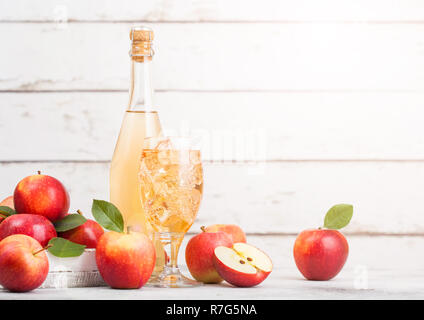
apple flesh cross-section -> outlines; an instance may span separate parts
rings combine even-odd
[[[249,287],[257,285],[263,281],[271,273],[273,265],[269,257],[265,253],[253,246],[245,243],[235,243],[232,248],[221,246],[215,248],[213,257],[214,265],[219,275],[226,281],[234,286],[243,287]]]

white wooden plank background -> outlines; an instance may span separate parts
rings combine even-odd
[[[424,93],[306,93],[222,92],[160,92],[155,95],[163,126],[170,132],[194,134],[204,138],[204,159],[211,160],[330,160],[365,160],[419,160],[424,159],[424,136],[422,132],[422,118],[418,116],[423,111]],[[107,161],[111,158],[127,101],[127,92],[60,92],[38,93],[0,93],[0,118],[8,120],[0,123],[0,131],[9,133],[0,137],[1,145],[7,152],[0,153],[0,161],[22,160],[96,160]]]
[[[421,297],[420,270],[424,261],[421,252],[424,230],[422,203],[424,172],[424,130],[422,125],[424,97],[424,3],[419,0],[320,0],[250,1],[182,1],[178,4],[170,1],[42,1],[0,1],[0,35],[2,39],[0,56],[0,198],[8,196],[21,178],[38,170],[56,176],[65,183],[71,194],[72,210],[82,208],[88,215],[92,198],[108,199],[108,167],[126,103],[129,78],[128,28],[141,22],[152,27],[156,34],[155,78],[156,98],[164,128],[204,135],[208,144],[205,154],[205,197],[191,235],[204,223],[237,223],[245,229],[254,244],[266,248],[278,265],[274,281],[264,282],[264,291],[253,291],[256,297],[315,298],[304,295],[311,283],[301,282],[290,253],[294,235],[306,228],[319,226],[326,210],[337,202],[349,202],[355,205],[354,219],[344,232],[350,237],[352,251],[343,278],[314,288],[320,297],[358,297],[358,291],[352,289],[356,267],[365,265],[370,275],[370,291],[361,291],[360,296],[385,298]],[[90,292],[66,291],[62,296],[90,297]],[[231,296],[250,297],[252,291],[231,291]],[[155,297],[155,292],[143,289],[138,297]],[[96,297],[111,297],[109,291],[96,291]],[[172,297],[174,293],[160,291],[157,298]],[[216,298],[220,288],[202,296]],[[38,298],[56,294],[45,291]],[[387,276],[395,280],[386,284]]]
[[[113,0],[94,0],[90,1],[78,0],[44,0],[42,7],[32,0],[15,0],[0,2],[0,20],[5,21],[31,21],[44,22],[67,21],[131,21],[138,22],[143,21],[166,22],[170,21],[193,22],[215,21],[220,22],[255,22],[260,21],[307,22],[336,21],[340,22],[353,21],[422,21],[424,17],[424,9],[420,0],[358,0],[354,1],[322,0],[264,0],[259,3],[253,0],[181,0],[177,2],[173,1],[148,1],[126,0],[120,1],[118,6]]]
[[[423,90],[424,77],[423,46],[424,24],[407,23],[403,24],[351,24],[335,23],[331,24],[309,23],[178,23],[156,24],[147,24],[155,30],[157,51],[155,69],[155,87],[160,90],[232,91],[237,90],[282,91],[371,91],[412,91]],[[132,23],[71,23],[61,26],[54,23],[1,23],[0,28],[4,43],[20,44],[5,46],[0,52],[0,90],[127,90],[129,78],[127,51],[129,47],[128,31]],[[21,63],[10,63],[10,56]]]
[[[378,233],[411,234],[424,234],[424,215],[421,206],[424,187],[424,164],[420,162],[371,162],[363,161],[333,162],[296,161],[281,163],[277,162],[261,163],[248,165],[226,164],[205,164],[205,194],[198,217],[191,230],[196,233],[200,226],[215,223],[235,223],[241,226],[246,232],[263,234],[270,233],[296,233],[306,228],[313,228],[321,226],[326,211],[335,203],[351,203],[355,205],[354,217],[350,225],[345,231],[362,234]],[[82,209],[86,214],[90,213],[92,199],[108,199],[108,163],[67,162],[61,163],[31,162],[15,163],[1,163],[2,181],[0,188],[0,194],[9,195],[21,177],[34,173],[39,170],[58,178],[68,187],[71,194],[71,210]]]

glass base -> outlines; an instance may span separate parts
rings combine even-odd
[[[166,272],[164,269],[164,272],[157,276],[152,276],[149,280],[144,286],[150,287],[171,288],[179,288],[194,287],[201,286],[204,284],[186,277],[177,269],[172,272]]]
[[[156,232],[153,237],[155,242],[158,238],[160,240],[166,253],[165,264],[161,273],[157,275],[152,275],[148,282],[144,285],[148,287],[173,288],[195,287],[203,285],[204,284],[183,276],[177,264],[178,252],[185,233],[167,232]]]

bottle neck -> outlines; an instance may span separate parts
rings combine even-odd
[[[131,82],[129,94],[129,102],[127,110],[130,111],[154,111],[155,109],[153,101],[153,95],[154,91],[152,83],[152,59],[146,58],[141,62],[135,61],[135,59],[131,59]]]

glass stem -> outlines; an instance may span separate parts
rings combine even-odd
[[[161,233],[161,240],[165,250],[167,256],[164,267],[165,274],[174,274],[179,273],[178,262],[178,255],[180,247],[184,234],[176,233]]]
[[[180,270],[177,263],[179,250],[185,233],[163,232],[158,232],[154,234],[154,238],[157,239],[159,238],[165,250],[166,254],[165,264],[162,271],[156,278],[151,281],[152,286],[159,287],[175,288],[186,287],[190,287],[202,285],[202,283],[196,281],[188,278],[183,275]]]
[[[171,258],[170,260],[172,269],[173,268],[178,268],[177,260],[178,260],[179,247],[179,243],[176,242],[178,241],[172,241],[171,244]]]

